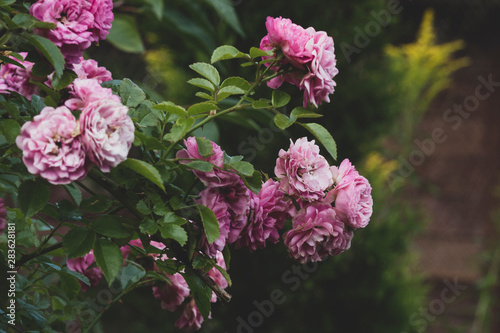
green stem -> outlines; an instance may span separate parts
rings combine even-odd
[[[22,256],[20,260],[16,262],[16,267],[20,268],[22,265],[30,260],[35,258],[39,256],[50,252],[60,248],[62,247],[62,241],[61,243],[57,243],[55,244],[36,251]]]

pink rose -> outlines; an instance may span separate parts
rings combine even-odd
[[[30,100],[33,94],[37,94],[39,90],[35,85],[30,83],[29,81],[32,77],[32,68],[34,63],[27,61],[20,61],[16,58],[10,56],[8,57],[22,64],[25,68],[20,67],[14,64],[4,63],[0,65],[0,93],[5,94],[9,94],[11,91],[16,92]],[[24,60],[28,54],[25,52],[20,53]]]
[[[88,48],[91,44],[105,38],[111,27],[111,22],[113,21],[112,4],[112,0],[39,0],[30,7],[30,14],[41,21],[48,22],[56,24],[56,28],[51,30],[45,29],[34,29],[36,33],[49,39],[58,46],[65,57],[67,63],[77,63],[84,50]]]
[[[208,271],[207,275],[213,279],[215,283],[221,287],[223,289],[227,288],[228,287],[228,283],[227,281],[220,271],[215,267],[213,267]],[[226,270],[226,266],[224,258],[222,252],[218,251],[216,255],[216,259],[217,265]]]
[[[180,318],[175,322],[175,326],[181,329],[187,329],[192,327],[196,330],[200,329],[204,319],[197,307],[193,298],[191,301],[185,305],[185,306]]]
[[[70,87],[70,93],[73,97],[65,101],[65,106],[73,110],[81,110],[89,105],[94,102],[99,101],[110,99],[120,104],[121,100],[117,95],[114,95],[111,89],[102,87],[97,79],[84,79],[76,78]]]
[[[185,142],[186,148],[177,152],[176,157],[182,159],[181,163],[188,163],[192,160],[201,160],[209,162],[215,166],[211,172],[204,172],[196,170],[192,170],[195,174],[206,186],[219,187],[229,186],[238,183],[240,177],[235,173],[222,170],[224,166],[223,163],[223,152],[220,147],[216,143],[212,142],[212,154],[206,157],[202,157],[198,150],[198,145],[195,137],[190,137],[183,141]]]
[[[333,183],[332,176],[327,160],[319,154],[319,148],[313,140],[309,142],[306,137],[303,138],[297,139],[295,143],[291,142],[290,147],[288,151],[280,150],[279,157],[276,162],[275,173],[280,181],[280,187],[284,192],[293,197],[300,198],[307,201],[315,201],[324,198],[324,191],[330,187]]]
[[[84,108],[80,116],[81,139],[84,148],[90,161],[96,165],[104,172],[109,172],[111,168],[116,166],[126,159],[132,143],[134,139],[134,132],[135,128],[133,122],[127,113],[129,108],[114,100],[110,99],[103,99],[91,103]]]
[[[324,257],[339,254],[348,249],[352,238],[352,231],[347,230],[343,222],[339,220],[334,209],[328,203],[313,203],[307,205],[299,211],[292,221],[292,229],[284,234],[285,244],[288,248],[290,255],[301,263],[305,263],[309,261],[321,261]]]
[[[224,250],[229,233],[231,222],[229,212],[228,213],[229,206],[217,188],[210,187],[199,193],[200,198],[196,203],[204,205],[211,209],[214,213],[217,219],[219,225],[220,237],[212,243],[209,244],[204,233],[202,235],[200,241],[203,245],[202,246],[204,253],[215,259],[218,252]]]
[[[176,311],[181,305],[184,302],[185,298],[189,296],[190,292],[189,288],[186,282],[181,274],[177,273],[173,275],[166,274],[169,279],[169,283],[167,283],[161,286],[153,286],[153,294],[156,299],[161,299],[161,308],[171,311]]]
[[[247,224],[241,233],[236,243],[236,248],[246,247],[252,252],[259,248],[264,248],[267,240],[275,245],[279,240],[279,235],[278,231],[284,226],[284,221],[289,218],[292,204],[291,200],[285,200],[285,194],[280,188],[280,184],[272,179],[268,179],[263,185],[258,195],[251,196],[250,207],[250,212]]]
[[[40,114],[34,117],[32,121],[27,122],[22,126],[20,135],[16,139],[17,147],[23,151],[23,160],[29,172],[35,175],[39,175],[46,179],[53,184],[67,184],[73,181],[83,179],[87,173],[88,169],[85,163],[85,154],[78,135],[79,131],[78,123],[73,115],[68,108],[61,106],[56,109],[49,107],[45,107]]]
[[[368,224],[373,211],[373,200],[371,194],[371,187],[369,181],[358,173],[348,159],[344,159],[338,168],[332,166],[332,173],[336,184],[333,190],[331,190],[327,197],[328,202],[335,201],[335,209],[339,218],[352,228],[356,229],[366,227]]]
[[[73,64],[73,69],[77,75],[81,79],[91,79],[95,80],[99,84],[108,81],[113,80],[111,73],[104,67],[99,67],[97,61],[90,59],[86,60],[82,57],[78,63]]]
[[[94,267],[90,268],[95,262],[95,260],[92,249],[89,253],[82,257],[69,259],[67,261],[67,267],[71,270],[82,274],[88,278],[90,282],[90,287],[94,287],[98,285],[102,277],[103,273],[99,267]],[[89,286],[79,280],[81,287],[81,291],[87,291],[89,288]]]
[[[0,235],[2,235],[7,225],[7,215],[8,213],[6,208],[4,199],[2,198],[0,198]]]

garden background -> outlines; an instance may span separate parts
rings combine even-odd
[[[500,49],[500,1],[399,1],[363,0],[347,2],[337,1],[250,1],[127,0],[115,2],[115,22],[109,38],[85,52],[113,73],[115,79],[130,78],[155,99],[172,101],[180,105],[194,104],[194,88],[183,83],[194,76],[188,65],[197,61],[209,61],[211,53],[218,45],[229,44],[243,50],[256,45],[265,34],[266,16],[290,18],[295,23],[325,31],[334,38],[339,73],[335,78],[337,86],[329,104],[321,106],[322,124],[331,131],[339,147],[339,162],[347,156],[370,181],[373,188],[374,212],[369,226],[356,234],[349,251],[320,263],[301,266],[288,258],[283,247],[271,246],[250,255],[245,250],[233,251],[229,271],[234,284],[228,291],[234,296],[229,304],[217,303],[212,310],[212,320],[205,322],[200,332],[372,332],[376,333],[431,332],[500,332],[497,303],[500,248],[497,243],[500,193],[500,138],[499,125]],[[199,132],[223,146],[230,155],[240,155],[271,176],[279,149],[288,145],[289,139],[308,135],[299,128],[276,131],[270,116],[257,112],[225,116]],[[177,332],[173,325],[176,315],[161,309],[148,286],[128,294],[103,315],[97,332]],[[235,62],[226,62],[218,68],[221,72],[246,76],[246,71]],[[85,296],[91,302],[105,286],[104,282]],[[290,91],[294,104],[301,104],[300,97]],[[276,297],[276,290],[283,292],[281,297]]]

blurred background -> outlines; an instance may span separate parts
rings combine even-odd
[[[124,0],[116,2],[114,27],[108,39],[87,53],[110,70],[116,79],[130,78],[158,100],[169,100],[185,106],[197,102],[194,88],[183,83],[195,75],[187,66],[195,61],[209,61],[211,53],[218,45],[231,44],[246,52],[266,34],[265,21],[267,16],[290,18],[296,24],[325,31],[334,38],[339,73],[335,78],[337,86],[330,103],[320,106],[321,123],[330,130],[338,145],[339,159],[329,164],[337,164],[348,157],[373,186],[374,212],[369,227],[357,232],[349,251],[320,263],[301,266],[289,259],[282,243],[251,254],[245,250],[233,251],[229,271],[234,285],[228,290],[234,297],[229,304],[216,303],[212,310],[212,320],[205,322],[201,332],[340,332],[345,333],[476,332],[500,332],[498,312],[500,250],[497,228],[500,222],[500,1],[494,0],[400,0],[313,1],[213,0]],[[242,155],[271,177],[278,151],[306,133],[296,126],[285,132],[276,131],[269,116],[257,111],[232,114],[205,128],[200,134],[215,140],[231,155]],[[103,317],[101,332],[178,332],[172,325],[179,315],[161,309],[149,287],[125,296],[124,302],[113,306]],[[221,63],[219,69],[225,75],[240,75],[252,81],[251,75],[236,60]],[[302,96],[294,86],[283,87],[293,96],[290,105],[302,105]],[[269,98],[271,91],[262,88],[258,93]]]

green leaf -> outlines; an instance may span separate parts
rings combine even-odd
[[[254,171],[254,168],[252,164],[248,162],[244,161],[237,161],[232,163],[228,165],[235,170],[240,174],[244,176],[252,176]]]
[[[230,86],[234,86],[243,90],[246,91],[250,89],[252,85],[246,80],[240,77],[228,77],[222,82],[221,87],[222,88]]]
[[[269,56],[273,56],[275,52],[271,51],[265,51],[260,49],[256,47],[251,47],[249,53],[252,59],[254,59],[258,57]]]
[[[161,226],[168,224],[175,224],[180,226],[185,224],[186,222],[187,224],[187,220],[177,215],[173,212],[169,212],[162,217],[158,222]]]
[[[202,270],[206,272],[215,266],[215,263],[213,259],[211,259],[207,258],[202,255],[197,255],[193,260],[192,265],[194,269],[198,269]]]
[[[184,137],[193,124],[194,122],[194,118],[190,117],[188,118],[182,118],[178,119],[171,129],[170,133],[166,134],[163,139],[170,142],[174,142],[178,141]]]
[[[142,220],[140,226],[139,224],[139,229],[141,233],[152,235],[156,233],[158,230],[158,225],[154,220],[147,218],[146,218]]]
[[[222,274],[228,283],[229,287],[232,285],[232,282],[229,275],[225,269],[218,265],[215,265],[216,269]]]
[[[307,124],[300,124],[305,128],[317,138],[323,145],[335,161],[337,157],[337,153],[336,144],[333,138],[329,132],[322,126],[316,123],[305,123]]]
[[[63,272],[73,276],[84,283],[88,286],[90,287],[91,285],[89,278],[78,272],[70,270],[69,268],[65,267],[63,270]]]
[[[302,107],[297,107],[292,110],[289,118],[283,114],[276,114],[274,121],[277,127],[283,130],[295,123],[297,119],[302,118],[318,118],[323,116],[313,112],[306,109]]]
[[[3,6],[7,6],[15,3],[17,1],[15,0],[0,0],[0,5]]]
[[[252,107],[255,109],[269,109],[273,107],[269,104],[270,101],[266,99],[260,99],[256,101],[255,100],[252,104]]]
[[[18,13],[20,14],[16,14],[12,19],[13,22],[27,30],[33,26],[35,21],[35,18],[28,14],[24,13]]]
[[[191,116],[203,113],[208,113],[213,110],[217,110],[218,109],[215,103],[213,102],[202,102],[200,103],[194,104],[188,108],[187,112],[189,116]]]
[[[198,147],[198,151],[202,157],[207,157],[213,154],[213,146],[211,141],[203,137],[198,137],[198,135],[195,139],[197,143]]]
[[[220,237],[220,234],[218,221],[213,211],[209,208],[203,205],[199,204],[196,206],[199,212],[207,239],[210,245],[212,243]]]
[[[214,98],[210,95],[206,93],[202,92],[198,92],[194,95],[196,96],[204,99],[211,100]]]
[[[117,48],[123,51],[131,53],[141,53],[145,51],[137,26],[135,18],[131,16],[127,15],[119,14],[115,14],[113,22],[112,27],[108,35],[106,40],[110,42]]]
[[[197,87],[208,90],[208,91],[213,92],[215,91],[216,87],[214,84],[207,80],[202,78],[193,78],[189,80],[186,82]]]
[[[120,86],[119,91],[123,104],[129,107],[136,107],[146,99],[146,95],[143,90],[130,80],[126,78],[122,82]]]
[[[126,238],[131,236],[133,234],[122,224],[123,218],[115,215],[103,215],[90,222],[89,226],[96,232],[104,236],[115,238]]]
[[[22,183],[19,189],[19,195],[18,199],[20,208],[24,215],[27,218],[32,216],[41,210],[47,203],[49,199],[50,193],[50,187],[46,182],[41,180],[37,181],[29,180]]]
[[[209,3],[216,11],[220,17],[234,29],[240,36],[245,37],[245,35],[238,19],[238,17],[231,1],[229,0],[205,0],[205,2]]]
[[[35,47],[48,60],[54,69],[55,77],[60,78],[63,74],[65,66],[65,61],[63,56],[59,48],[51,41],[43,37],[36,35],[27,34],[23,34],[23,37]]]
[[[275,125],[279,128],[283,130],[287,128],[293,124],[295,122],[283,114],[279,113],[275,115],[274,120]]]
[[[213,170],[213,164],[209,162],[200,160],[196,160],[188,163],[184,165],[191,169],[193,169],[204,172],[209,172]]]
[[[80,204],[82,201],[82,194],[80,188],[75,185],[76,184],[71,183],[70,184],[64,185],[64,187],[65,189],[77,205],[81,205]]]
[[[122,290],[126,290],[130,286],[139,281],[146,275],[145,269],[141,266],[134,263],[130,263],[123,267],[120,271],[117,277],[120,283]]]
[[[94,232],[87,228],[78,227],[72,229],[64,236],[63,241],[63,249],[68,258],[82,257],[88,253],[89,253],[92,248],[96,236]]]
[[[238,87],[234,86],[226,86],[222,88],[217,92],[217,101],[220,101],[232,95],[239,94],[245,94],[246,91]]]
[[[18,122],[12,119],[4,119],[0,120],[0,134],[3,135],[9,144],[14,144],[18,135],[20,134],[21,127],[18,123]]]
[[[173,239],[178,242],[181,246],[184,246],[187,241],[188,237],[188,236],[184,228],[176,224],[167,224],[160,226],[159,229],[163,238],[169,239]]]
[[[95,245],[94,243],[93,251],[97,265],[100,267],[109,285],[113,282],[119,271],[122,266],[123,261],[123,257],[121,252],[118,246],[107,239],[101,238],[96,240]]]
[[[174,104],[170,102],[163,102],[154,106],[151,108],[161,110],[168,113],[174,114],[180,117],[181,118],[185,118],[187,115],[187,110],[182,107]]]
[[[163,0],[146,0],[146,2],[150,4],[152,8],[151,9],[151,10],[156,16],[158,20],[161,20],[162,19],[164,4]]]
[[[212,64],[218,61],[239,58],[249,58],[249,55],[246,54],[239,51],[239,50],[232,46],[228,45],[222,45],[215,49],[212,54],[211,58],[211,62]]]
[[[249,177],[242,177],[242,179],[246,187],[252,191],[253,193],[257,194],[259,193],[262,186],[262,175],[260,171],[254,170],[253,174]]]
[[[77,74],[73,71],[65,68],[61,77],[58,77],[54,76],[51,83],[53,88],[56,90],[60,90],[65,88],[74,81],[75,78],[77,78]]]
[[[196,62],[198,63],[191,64],[189,67],[196,72],[207,79],[217,87],[220,83],[220,76],[216,68],[210,64],[201,62]]]
[[[91,213],[101,213],[105,211],[111,207],[113,203],[113,201],[103,195],[95,195],[82,200],[80,207],[82,210]]]
[[[61,288],[69,298],[73,298],[77,295],[81,288],[81,286],[79,282],[78,283],[78,279],[64,271],[61,271],[59,274],[61,286]]]
[[[196,275],[192,269],[186,269],[184,273],[182,273],[187,284],[193,295],[196,304],[200,312],[205,319],[209,319],[208,318],[210,311],[210,302],[212,294],[212,291],[202,279]]]
[[[123,162],[122,161],[123,166],[127,167],[133,170],[148,179],[164,191],[165,190],[161,176],[156,168],[150,164],[146,162],[131,158],[129,158]]]
[[[287,105],[291,98],[290,95],[285,92],[278,90],[274,90],[272,94],[272,105],[276,108],[282,107],[286,105]]]

